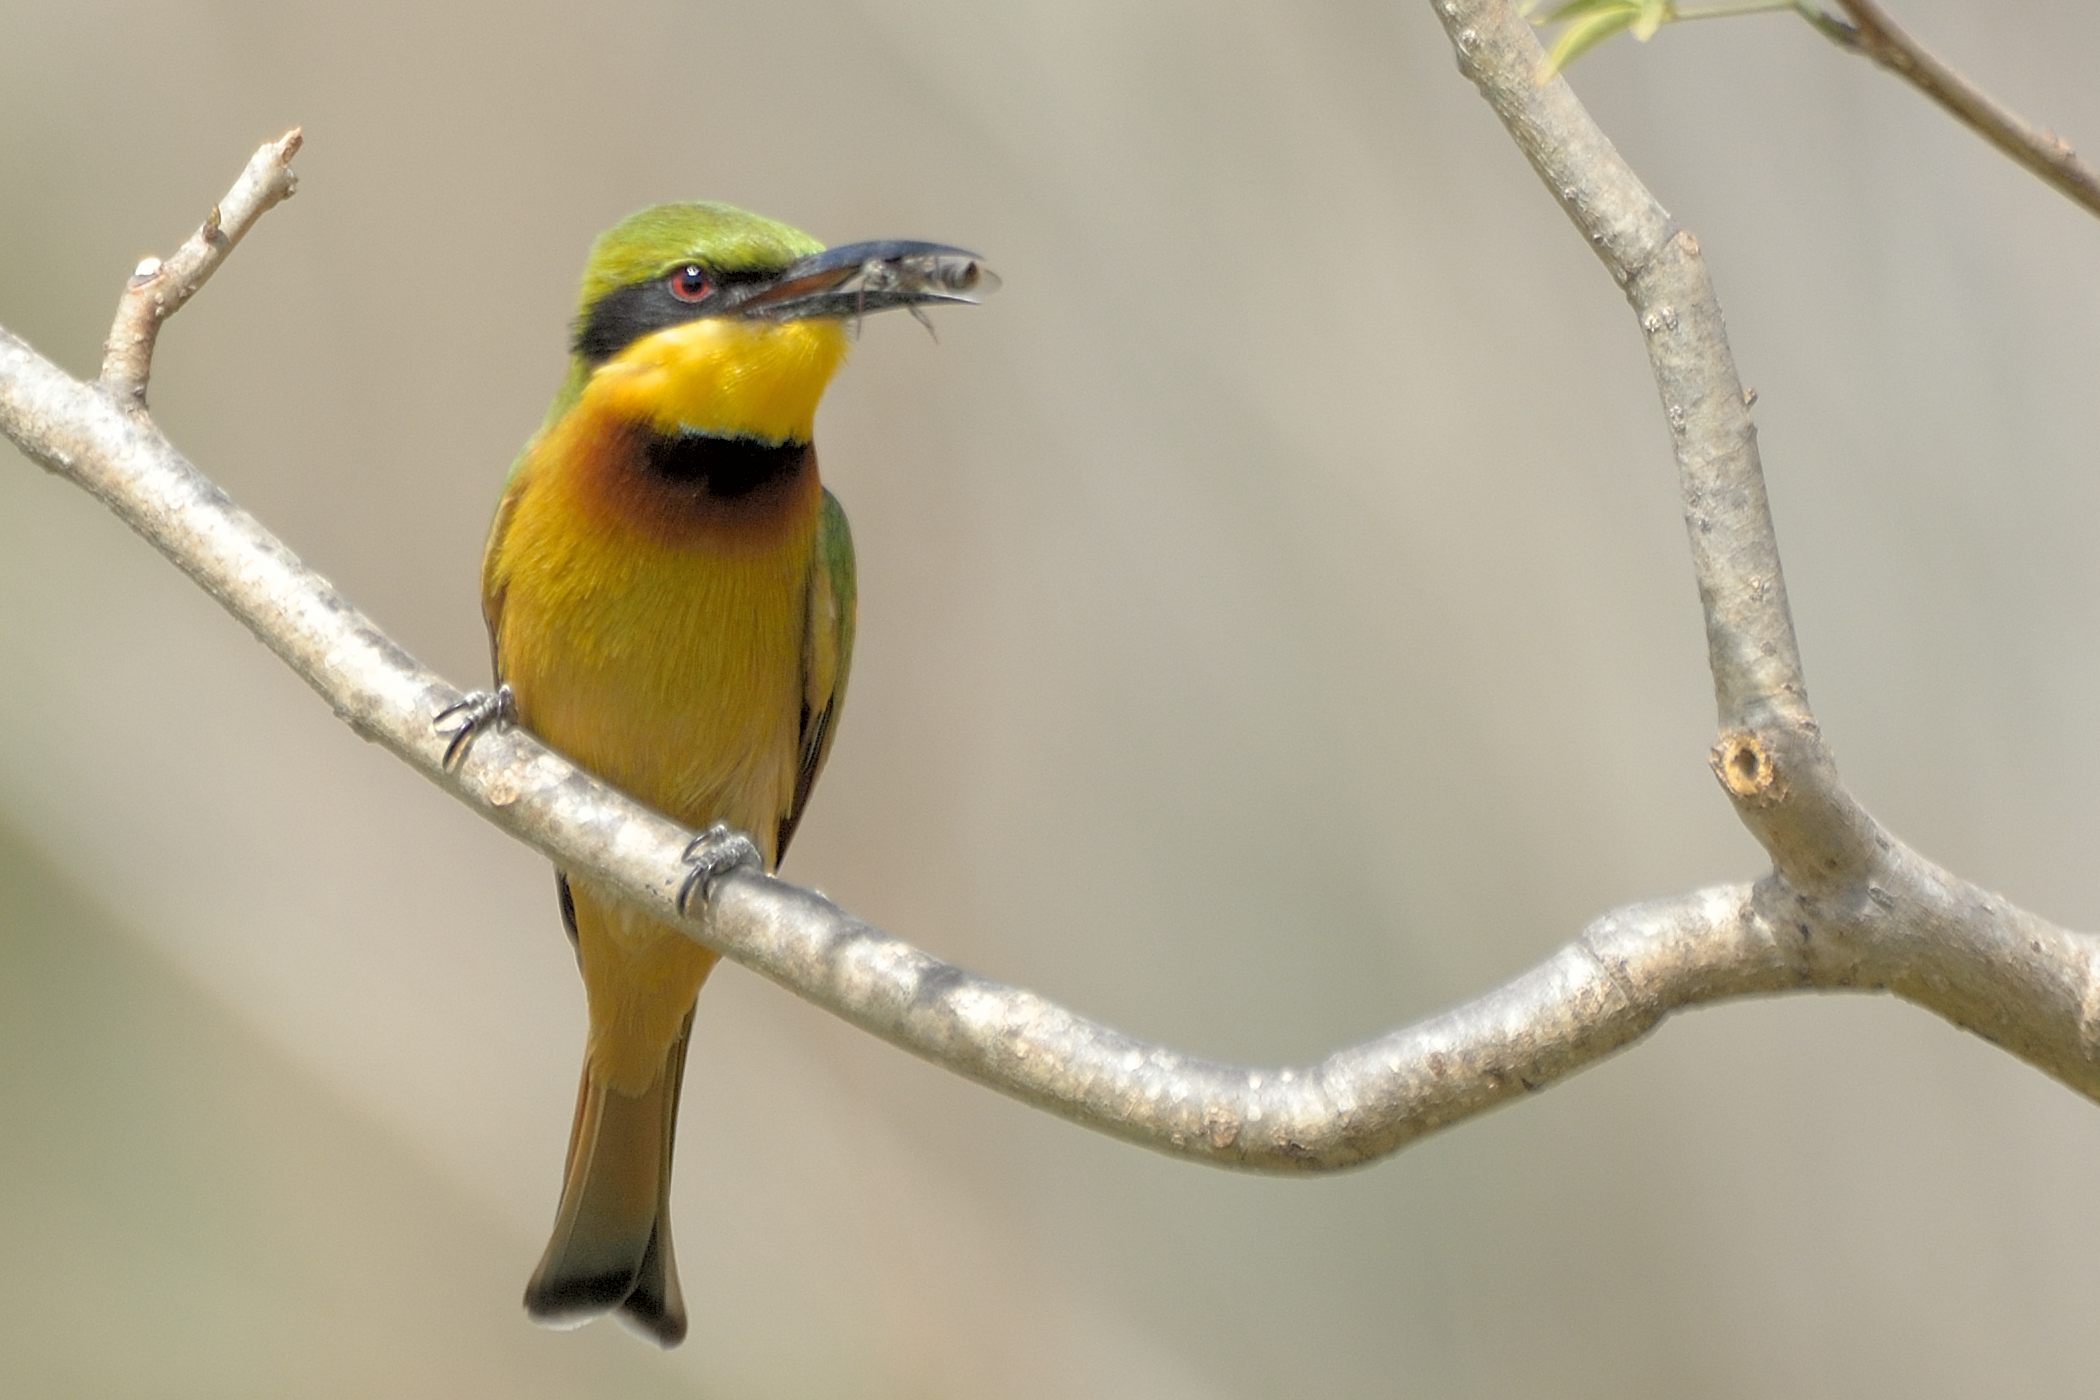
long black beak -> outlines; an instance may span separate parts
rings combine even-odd
[[[876,311],[941,304],[975,304],[1000,285],[1000,279],[972,252],[945,245],[918,241],[882,240],[835,246],[797,261],[773,281],[757,285],[722,309],[728,314],[778,320],[818,317],[855,318]]]

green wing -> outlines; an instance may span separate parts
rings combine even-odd
[[[500,550],[518,502],[528,482],[540,443],[549,429],[573,407],[591,376],[590,368],[575,360],[544,421],[511,465],[485,547],[481,578],[483,614],[489,634],[494,685],[504,682],[497,642],[508,580],[497,573]]]
[[[811,573],[803,667],[804,681],[800,731],[800,761],[791,805],[779,823],[774,863],[783,858],[827,757],[844,702],[855,628],[856,594],[853,547],[846,517],[836,498],[825,489]]]

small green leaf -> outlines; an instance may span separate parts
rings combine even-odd
[[[1662,25],[1675,17],[1675,7],[1671,0],[1641,0],[1639,16],[1630,29],[1633,37],[1640,42],[1645,42],[1652,38]]]
[[[1539,68],[1538,82],[1550,81],[1584,53],[1634,25],[1641,18],[1636,0],[1617,0],[1609,6],[1599,6],[1563,28]]]

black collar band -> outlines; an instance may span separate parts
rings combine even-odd
[[[638,465],[650,477],[720,499],[737,499],[793,477],[804,468],[812,452],[811,443],[800,441],[769,443],[745,437],[728,437],[689,432],[665,434],[647,428],[639,430]]]

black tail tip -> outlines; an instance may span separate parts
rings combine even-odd
[[[677,1346],[686,1336],[687,1318],[673,1260],[667,1210],[660,1211],[632,1288],[621,1303],[623,1318],[630,1326],[667,1349]]]
[[[538,1322],[559,1326],[573,1326],[610,1311],[624,1301],[635,1288],[634,1272],[624,1272],[544,1278],[536,1275],[528,1285],[523,1300],[529,1316]]]
[[[621,1305],[622,1320],[631,1328],[667,1350],[678,1346],[686,1338],[688,1323],[682,1307],[666,1307],[663,1299],[637,1292],[629,1296]]]
[[[545,1280],[535,1278],[525,1291],[524,1304],[528,1315],[536,1322],[557,1328],[574,1328],[617,1308],[626,1325],[666,1349],[678,1346],[687,1336],[688,1322],[680,1297],[666,1298],[658,1288],[650,1287],[646,1272],[640,1287],[632,1274],[616,1273]]]

